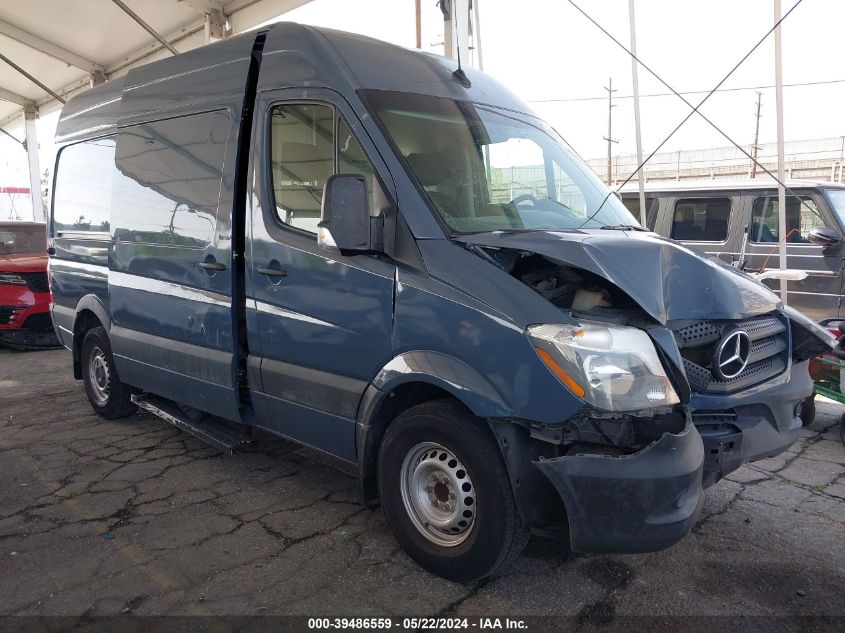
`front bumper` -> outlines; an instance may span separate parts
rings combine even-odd
[[[55,335],[50,315],[51,294],[47,292],[32,292],[26,286],[0,286],[0,344],[21,347],[55,347],[60,344]]]
[[[617,456],[586,454],[538,460],[533,463],[552,483],[566,506],[572,550],[576,552],[631,553],[654,551],[668,547],[683,538],[695,524],[702,504],[702,474],[704,463],[704,448],[700,435],[689,419],[684,430],[678,434],[664,434],[660,439],[632,455]]]
[[[737,394],[725,395],[693,394],[690,403],[693,414],[693,420],[702,438],[705,450],[703,485],[705,489],[745,463],[774,456],[784,451],[799,438],[802,424],[797,414],[797,406],[813,393],[813,385],[808,370],[809,360],[793,365],[778,383],[768,381],[757,387]]]

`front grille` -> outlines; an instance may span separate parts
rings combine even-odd
[[[53,326],[50,314],[45,312],[46,313],[40,313],[29,316],[23,324],[21,328],[35,331],[53,331]]]
[[[28,288],[34,292],[49,292],[49,286],[47,272],[25,272],[23,273],[17,273],[26,281]]]
[[[673,330],[683,359],[685,370],[692,389],[700,393],[730,393],[763,382],[785,371],[788,365],[788,331],[786,321],[776,313],[737,321],[725,321],[707,320],[684,325]],[[747,366],[739,375],[729,380],[721,380],[711,371],[714,353],[719,342],[726,333],[737,329],[744,330],[752,341]]]

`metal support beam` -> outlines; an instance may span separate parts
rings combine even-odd
[[[0,59],[38,86],[57,100],[64,104],[66,101],[59,95],[22,68],[13,62],[0,52]]]
[[[226,17],[222,11],[218,9],[212,9],[205,13],[204,34],[205,43],[209,44],[225,38],[228,34],[226,28],[227,21]]]
[[[41,180],[38,153],[38,147],[36,131],[37,108],[33,105],[24,106],[25,131],[26,136],[25,145],[27,151],[32,209],[33,220],[37,222],[44,222],[45,218],[43,203],[41,193]]]
[[[90,74],[90,87],[93,87],[103,83],[108,79],[104,71],[96,71]]]
[[[103,66],[75,53],[26,31],[6,21],[0,20],[0,33],[25,45],[67,64],[92,73],[103,70]]]
[[[0,100],[3,100],[11,102],[21,106],[23,106],[31,102],[31,100],[23,96],[11,91],[1,88],[0,89]]]
[[[111,0],[161,44],[174,55],[178,55],[179,51],[173,47],[170,43],[137,14],[121,0]]]
[[[470,31],[469,27],[470,21],[469,0],[442,0],[444,11],[444,56],[453,59],[459,59],[462,65],[470,65],[469,45]]]
[[[782,45],[780,20],[782,19],[781,0],[774,0],[774,20],[777,25],[775,29],[775,67],[776,101],[777,150],[778,158],[778,211],[779,267],[782,271],[788,268],[786,243],[787,242],[786,203],[785,188],[783,184],[785,180],[783,96],[782,65]],[[781,299],[784,306],[788,304],[787,279],[780,279],[780,289]]]

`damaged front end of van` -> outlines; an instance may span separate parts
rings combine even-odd
[[[574,552],[641,552],[665,548],[683,537],[696,522],[704,489],[747,462],[777,455],[799,439],[801,405],[813,388],[807,369],[808,359],[830,347],[830,336],[800,313],[782,308],[772,291],[715,259],[704,258],[674,242],[630,227],[597,231],[497,233],[458,238],[469,249],[487,259],[561,309],[574,323],[528,325],[525,332],[541,361],[584,406],[576,415],[558,424],[536,424],[523,420],[499,420],[492,425],[498,435],[523,444],[521,452],[535,453],[531,463],[549,480],[563,501]],[[525,427],[527,436],[507,432],[508,424]],[[537,441],[554,447],[552,451],[538,449]]]

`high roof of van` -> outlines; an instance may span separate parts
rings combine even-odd
[[[492,78],[477,70],[464,67],[472,86],[466,87],[452,77],[457,67],[456,61],[414,49],[408,49],[364,36],[289,22],[278,22],[268,27],[236,36],[130,70],[128,74],[95,87],[69,100],[62,110],[56,133],[56,142],[107,134],[127,118],[165,111],[204,98],[210,103],[218,96],[243,94],[246,72],[231,73],[232,66],[247,64],[258,33],[266,33],[258,90],[285,88],[331,88],[346,96],[360,89],[392,90],[465,100],[497,106],[535,116],[529,107]],[[189,78],[193,74],[214,78],[203,80],[202,90],[197,90],[198,82]],[[155,85],[164,86],[166,81],[168,89],[155,91]],[[184,89],[184,94],[173,94],[172,85],[178,90]],[[130,107],[126,101],[128,96],[135,100]]]
[[[778,186],[777,182],[765,175],[757,179],[693,180],[667,181],[655,181],[645,183],[645,192],[650,193],[706,191],[734,191],[771,189],[776,190]],[[788,189],[828,187],[826,188],[845,188],[845,183],[825,181],[794,179],[788,179],[783,182]],[[635,180],[622,187],[620,193],[629,194],[638,192],[638,184]]]

